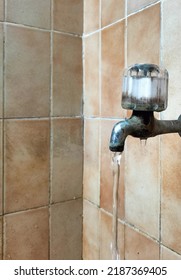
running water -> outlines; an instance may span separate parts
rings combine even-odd
[[[113,260],[117,260],[120,259],[118,248],[118,207],[118,190],[120,173],[120,169],[121,153],[116,152],[116,153],[113,154],[112,160],[113,178],[113,212],[112,231],[112,242],[111,246],[112,252],[112,258]]]

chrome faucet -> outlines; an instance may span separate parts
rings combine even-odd
[[[181,114],[177,120],[159,120],[154,117],[153,111],[161,112],[166,109],[167,105],[168,89],[168,73],[166,69],[160,69],[157,65],[151,64],[136,64],[132,66],[125,70],[123,82],[122,107],[126,109],[133,110],[132,116],[128,119],[124,119],[117,123],[113,128],[111,136],[110,141],[109,147],[111,151],[116,152],[123,152],[126,138],[129,135],[142,139],[146,139],[160,134],[173,133],[178,133],[181,137]]]

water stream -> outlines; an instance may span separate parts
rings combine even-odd
[[[117,152],[113,154],[112,161],[113,179],[113,211],[112,230],[112,241],[111,245],[112,253],[112,259],[115,260],[119,260],[120,258],[118,248],[118,192],[120,172],[121,153],[119,152]]]

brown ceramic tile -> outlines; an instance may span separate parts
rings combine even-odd
[[[2,247],[3,243],[2,245],[3,236],[2,238],[3,232],[2,227],[3,219],[4,218],[0,217],[0,260],[2,260],[3,256],[3,252],[2,251],[3,245]]]
[[[5,46],[6,44],[5,75],[5,113],[6,117],[21,117],[44,116],[49,116],[49,102],[50,80],[50,35],[48,32],[6,25],[6,39]]]
[[[99,5],[101,0],[94,0],[88,1],[84,0],[84,33],[88,33],[96,30],[100,28],[99,23]]]
[[[23,24],[42,28],[50,29],[50,18],[51,4],[51,0],[38,0],[40,1],[34,0],[29,1],[25,0],[9,0],[5,2],[7,3],[7,5],[6,10],[7,8],[7,12],[6,21],[10,22]]]
[[[4,247],[5,255],[5,260],[48,260],[48,237],[49,233],[48,226],[49,215],[48,208],[42,208],[40,209],[33,210],[22,212],[16,213],[5,216],[5,223],[4,227],[5,235],[5,249]]]
[[[113,184],[113,176],[112,159],[113,153],[109,151],[109,143],[111,134],[114,124],[119,121],[117,120],[103,120],[105,121],[101,121],[101,140],[102,138],[101,145],[101,186],[100,203],[101,207],[110,212],[112,212],[112,204]],[[120,173],[119,192],[119,216],[122,217],[124,216],[124,156],[122,156],[121,164],[120,169]]]
[[[83,184],[84,188],[83,192],[84,194],[84,198],[89,199],[87,200],[91,201],[97,205],[99,205],[100,197],[100,155],[99,151],[100,147],[99,141],[100,137],[100,121],[95,119],[91,120],[85,119],[84,126],[84,177]]]
[[[84,41],[84,73],[85,80],[84,81],[84,115],[87,116],[99,116],[100,112],[100,88],[99,59],[99,53],[100,43],[99,36],[100,38],[100,33],[95,33],[95,34],[85,38]]]
[[[138,11],[138,10],[143,8],[157,1],[158,0],[136,0],[138,1],[127,0],[127,11],[128,15],[131,13]]]
[[[162,18],[163,22],[162,26],[163,30],[162,35],[162,63],[167,69],[169,73],[169,84],[168,105],[168,109],[164,113],[165,119],[177,119],[180,114],[180,90],[181,86],[180,71],[180,60],[177,58],[181,56],[181,49],[180,47],[181,43],[181,39],[178,35],[180,31],[180,17],[181,1],[174,1],[168,0],[163,2],[163,12]]]
[[[3,107],[3,58],[4,60],[3,55],[4,57],[3,52],[3,24],[0,24],[0,117],[2,117]]]
[[[78,118],[76,119],[57,119],[53,120],[53,158],[52,165],[53,163],[52,178],[52,202],[58,202],[72,199],[76,197],[82,197],[82,164],[83,166],[82,157],[83,159],[82,151],[83,147],[82,140],[82,120]]]
[[[125,259],[128,260],[159,260],[159,244],[154,241],[148,237],[147,237],[133,229],[127,226],[125,228]]]
[[[141,144],[140,139],[134,138],[130,136],[126,140],[127,146],[125,159],[126,163],[125,172],[126,179],[125,192],[125,216],[127,221],[132,224],[143,230],[143,231],[156,238],[158,238],[159,234],[160,192],[160,188],[159,151],[159,138],[157,137],[148,139],[145,146],[144,140]]]
[[[136,63],[152,63],[159,64],[160,37],[160,4],[157,4],[136,14],[129,17],[128,20],[127,38],[128,50],[128,65]],[[152,19],[153,19],[150,24],[150,19]]]
[[[83,5],[84,1],[82,0],[54,0],[53,2],[54,8],[53,12],[54,26],[54,30],[56,30],[68,32],[72,33],[81,34],[83,33]]]
[[[121,106],[121,83],[122,73],[124,66],[124,21],[103,30],[102,33],[102,105],[101,103],[102,116],[111,117],[120,117],[121,111],[122,111]]]
[[[50,243],[50,259],[57,260],[80,260],[82,257],[82,199],[77,199],[79,200],[74,200],[57,204],[51,206],[51,222]]]
[[[49,120],[10,120],[5,122],[5,213],[46,205],[48,203],[49,175]]]
[[[80,116],[82,109],[82,93],[83,89],[82,66],[82,39],[78,37],[60,34],[54,33],[54,52],[53,77],[53,116]]]
[[[163,246],[161,246],[161,259],[164,260],[181,260],[181,255],[179,255],[175,252]]]
[[[113,259],[112,256],[112,248],[111,250],[112,244],[112,216],[103,211],[101,211],[100,217],[101,221],[101,225],[100,242],[100,259],[105,260],[109,260]],[[118,225],[118,243],[119,257],[120,259],[124,259],[124,227],[120,222]]]
[[[84,199],[83,210],[83,259],[86,260],[98,260],[99,258],[99,228],[100,230],[99,223],[99,208],[89,202],[85,200]]]
[[[168,247],[181,254],[181,221],[180,217],[181,209],[181,183],[180,185],[181,179],[180,167],[181,161],[180,155],[181,153],[180,140],[180,136],[172,134],[173,135],[166,135],[162,137],[162,177],[163,175],[162,182],[162,190],[161,225],[161,231],[162,243]]]
[[[102,27],[103,27],[110,24],[115,22],[123,18],[124,18],[125,12],[125,0],[111,0],[113,1],[102,0]]]
[[[0,20],[3,20],[4,18],[4,0],[0,0]]]

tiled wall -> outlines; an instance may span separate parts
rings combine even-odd
[[[0,7],[0,136],[0,224],[0,259],[81,259],[82,255],[82,154],[83,147],[82,94],[83,85],[82,64],[82,39],[79,35],[82,31],[82,1],[72,1],[66,6],[67,1],[35,0],[0,0]],[[73,8],[73,15],[81,14],[80,21],[77,17],[76,24],[67,17]],[[79,2],[79,5],[72,6],[73,2]]]
[[[180,113],[179,90],[181,86],[179,75],[180,40],[178,35],[180,30],[180,15],[181,5],[179,0],[171,1],[141,0],[137,1],[125,0],[30,0],[0,0],[0,164],[0,259],[82,259],[82,212],[83,214],[83,259],[111,259],[112,219],[112,186],[111,153],[108,149],[110,134],[113,126],[118,120],[131,114],[121,108],[121,77],[124,67],[135,62],[149,62],[164,65],[169,71],[170,76],[169,89],[169,105],[167,111],[157,116],[163,119],[177,118]],[[137,139],[128,137],[122,160],[119,193],[119,213],[118,238],[120,257],[126,259],[181,259],[181,207],[180,185],[181,179],[179,170],[180,162],[180,137],[176,135],[167,135],[147,140],[146,147]],[[82,182],[84,199],[82,210]]]
[[[123,68],[131,64],[144,62],[160,64],[167,68],[169,72],[169,97],[167,110],[156,117],[163,119],[177,119],[180,114],[181,100],[179,95],[181,84],[179,76],[181,63],[180,59],[181,47],[179,35],[181,24],[181,4],[179,0],[171,1],[141,0],[137,1],[127,0],[119,0],[109,1],[99,0],[92,4],[95,15],[92,25],[88,24],[91,29],[87,29],[87,18],[83,19],[85,24],[84,45],[84,113],[85,118],[84,135],[84,190],[83,259],[112,259],[110,243],[112,239],[112,189],[113,179],[111,167],[111,154],[108,150],[109,139],[114,122],[126,116],[130,116],[131,112],[121,109],[121,77]],[[148,139],[146,143],[141,143],[139,139],[128,137],[121,165],[119,193],[119,214],[118,237],[119,252],[121,259],[181,259],[181,176],[180,170],[181,158],[180,137],[176,134]],[[99,13],[99,20],[96,14]]]

